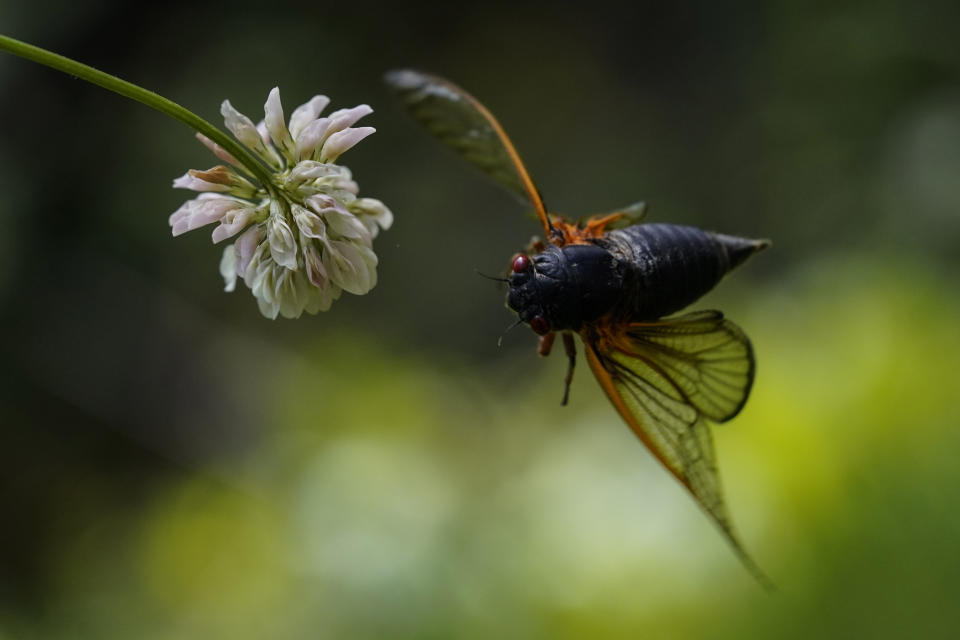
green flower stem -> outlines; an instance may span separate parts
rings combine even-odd
[[[259,180],[266,189],[272,190],[272,182],[271,175],[259,160],[241,145],[208,122],[187,109],[155,93],[89,66],[6,36],[0,35],[0,49],[13,54],[58,70],[142,103],[182,122],[216,142],[243,164],[246,169]]]

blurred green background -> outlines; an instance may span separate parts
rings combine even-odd
[[[395,227],[377,238],[380,283],[368,297],[344,296],[327,314],[290,321],[264,321],[247,289],[225,295],[207,231],[171,239],[166,219],[190,194],[169,188],[172,177],[217,163],[182,124],[81,82],[8,55],[0,61],[0,638],[638,638],[955,638],[960,626],[960,411],[958,407],[960,214],[960,5],[953,1],[848,3],[636,3],[628,14],[599,2],[578,7],[345,3],[52,3],[13,1],[0,5],[0,31],[83,61],[158,91],[217,123],[223,97],[257,120],[269,88],[279,84],[288,110],[318,92],[332,96],[334,108],[370,102],[378,132],[344,157],[366,195],[383,199],[396,213]],[[727,499],[744,543],[780,587],[768,595],[751,578],[689,497],[630,434],[580,363],[569,407],[559,407],[565,362],[536,357],[534,335],[519,329],[496,341],[511,319],[499,289],[473,272],[497,273],[537,229],[510,196],[432,141],[409,120],[379,81],[383,71],[400,65],[427,69],[455,80],[486,102],[512,135],[553,211],[577,217],[646,199],[651,218],[774,240],[774,247],[742,267],[695,308],[721,308],[751,335],[760,361],[753,397],[739,418],[714,430]]]

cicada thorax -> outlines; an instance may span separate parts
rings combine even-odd
[[[712,233],[694,227],[666,224],[640,224],[609,232],[581,244],[548,247],[525,261],[517,260],[513,266],[507,304],[538,333],[567,330],[579,331],[585,324],[604,318],[620,321],[640,322],[656,320],[684,308],[712,289],[726,273],[764,246],[766,242]]]

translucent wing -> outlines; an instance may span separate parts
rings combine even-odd
[[[512,191],[531,202],[545,231],[549,235],[550,226],[542,199],[513,145],[493,115],[478,101],[465,91],[447,80],[417,71],[409,70],[397,70],[386,73],[385,80],[399,95],[410,112],[431,134]]]
[[[629,365],[627,358],[632,357],[652,368],[657,388],[668,396],[691,406],[703,416],[715,422],[724,422],[734,417],[745,403],[753,381],[755,366],[752,348],[748,338],[736,325],[723,317],[720,311],[700,311],[650,324],[642,323],[628,325],[622,346],[627,348],[612,356],[623,365]]]
[[[746,566],[763,584],[770,586],[769,581],[750,558],[736,537],[723,499],[708,420],[725,421],[737,414],[745,402],[752,384],[755,365],[751,345],[745,334],[718,311],[702,311],[651,323],[631,323],[614,333],[605,333],[587,342],[587,359],[605,392],[626,422],[653,454],[689,491],[722,531]]]

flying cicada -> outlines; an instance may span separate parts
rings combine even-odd
[[[509,138],[492,114],[471,95],[447,80],[414,70],[388,72],[386,79],[413,115],[431,134],[533,205],[547,241],[533,240],[528,252],[512,257],[507,305],[540,336],[539,353],[547,356],[559,332],[569,360],[562,402],[566,403],[576,359],[573,333],[580,334],[589,366],[614,407],[651,453],[676,477],[714,521],[748,569],[766,586],[770,584],[736,537],[723,500],[708,422],[730,421],[745,405],[754,379],[755,361],[750,341],[740,328],[713,309],[672,316],[711,290],[724,275],[770,242],[708,232],[691,226],[639,223],[645,208],[642,203],[608,215],[596,216],[582,223],[571,223],[549,212]]]

